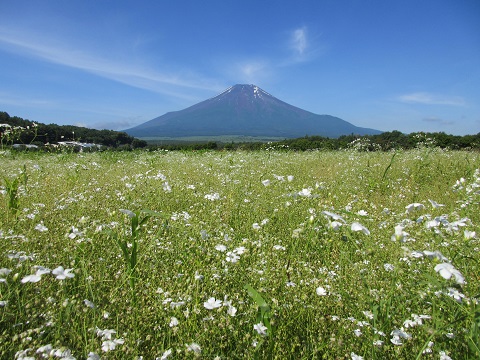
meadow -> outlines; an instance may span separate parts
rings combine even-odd
[[[479,359],[480,325],[480,239],[480,153],[423,147],[415,150],[391,152],[324,151],[194,152],[147,151],[79,153],[37,153],[1,151],[0,159],[0,359],[354,359]]]

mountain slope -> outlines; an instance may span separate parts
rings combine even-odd
[[[377,134],[381,131],[357,127],[339,118],[328,115],[319,115],[309,112],[288,104],[276,98],[254,85],[234,85],[217,96],[199,103],[180,111],[170,112],[132,128],[125,130],[129,135],[137,137],[175,137],[198,136],[238,135],[251,136],[264,136],[292,138],[308,135],[318,135],[330,137],[336,137],[353,133],[361,135],[370,134]]]

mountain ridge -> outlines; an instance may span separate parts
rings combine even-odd
[[[253,84],[237,84],[225,90],[218,95],[181,110],[169,112],[137,126],[124,130],[129,135],[139,137],[171,137],[204,136],[238,135],[251,136],[271,136],[293,138],[308,135],[317,135],[329,137],[337,137],[350,134],[367,135],[380,134],[378,130],[358,127],[340,118],[329,115],[319,115],[286,103]]]

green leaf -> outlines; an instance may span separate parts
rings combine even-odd
[[[390,162],[384,171],[381,181],[383,182],[385,179],[388,171],[391,167],[393,163],[394,159],[397,154],[397,152],[394,152],[391,158]]]
[[[248,284],[247,283],[244,287],[248,292],[250,296],[257,304],[260,308],[263,308],[269,311],[270,311],[270,308],[262,296],[252,287]]]
[[[143,225],[151,216],[148,216],[148,215],[144,217],[139,223],[139,227]]]
[[[271,336],[273,331],[272,326],[270,321],[271,319],[271,309],[263,297],[252,287],[248,283],[244,287],[248,292],[251,298],[255,301],[258,306],[257,317],[257,321],[263,323],[267,328],[267,336]]]

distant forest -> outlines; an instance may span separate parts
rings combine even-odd
[[[300,138],[281,141],[274,146],[283,146],[296,150],[325,149],[344,149],[349,148],[361,151],[387,151],[395,149],[411,149],[421,147],[438,147],[443,149],[460,150],[480,150],[480,134],[460,136],[450,135],[443,132],[428,133],[424,132],[418,132],[407,134],[402,133],[399,131],[392,131],[374,135],[357,136],[353,134],[340,137],[336,139],[331,139],[318,136],[307,136]]]
[[[0,124],[7,124],[13,127],[20,127],[22,131],[17,131],[14,139],[15,143],[41,146],[47,144],[54,144],[64,141],[75,141],[85,143],[93,143],[104,146],[114,148],[122,147],[127,148],[136,148],[148,146],[146,142],[133,137],[124,132],[120,132],[111,130],[99,130],[76,126],[50,124],[48,125],[27,120],[14,116],[10,116],[5,112],[0,112]],[[4,129],[0,127],[0,134]]]
[[[359,151],[389,151],[395,149],[409,149],[421,147],[436,147],[454,150],[480,150],[480,134],[460,136],[450,135],[443,132],[430,133],[420,132],[405,134],[398,131],[385,132],[378,135],[369,135],[361,136],[353,134],[342,136],[338,138],[330,138],[319,136],[310,136],[273,142],[237,142],[225,143],[212,141],[204,142],[181,142],[175,143],[171,141],[167,144],[149,144],[145,141],[130,136],[124,132],[109,130],[98,130],[75,126],[37,123],[17,117],[11,117],[7,112],[0,112],[0,137],[3,145],[7,145],[5,131],[1,126],[3,124],[21,128],[15,135],[15,139],[10,138],[10,143],[31,144],[41,146],[49,143],[53,144],[64,141],[73,141],[99,144],[116,150],[131,150],[137,148],[145,148],[149,150],[163,149],[168,150],[292,150],[296,151],[353,149]]]
[[[436,147],[444,149],[459,150],[480,150],[480,133],[473,135],[459,136],[449,135],[443,132],[433,133],[418,132],[409,134],[404,134],[399,131],[383,132],[378,135],[369,135],[361,136],[353,134],[342,136],[338,138],[330,138],[319,136],[306,136],[301,138],[287,139],[281,141],[267,142],[236,142],[224,143],[212,141],[200,143],[196,142],[190,142],[173,143],[161,145],[148,145],[148,149],[181,150],[213,150],[217,149],[230,150],[287,150],[300,151],[323,150],[335,150],[350,149],[358,151],[388,151],[396,149],[410,149],[424,147],[432,148]]]

